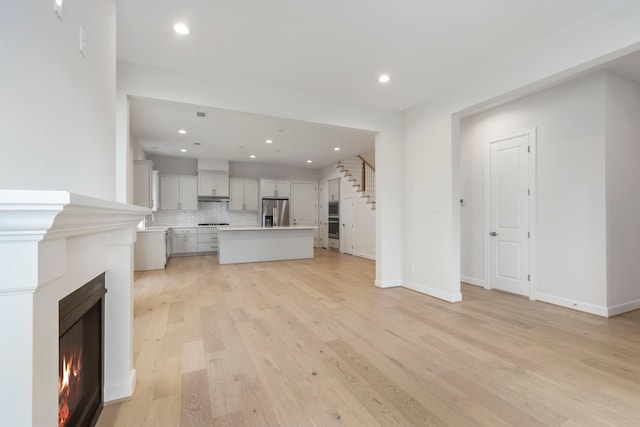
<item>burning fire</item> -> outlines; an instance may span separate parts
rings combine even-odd
[[[79,398],[81,394],[80,372],[82,367],[81,362],[82,354],[81,350],[74,349],[70,353],[62,357],[61,369],[58,380],[59,398],[59,414],[58,427],[64,427],[70,416],[72,411],[78,403]]]

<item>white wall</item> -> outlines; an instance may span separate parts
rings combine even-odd
[[[166,175],[170,174],[179,175],[197,175],[197,159],[158,156],[156,155],[148,155],[148,158],[154,162],[154,170],[158,170],[160,175]]]
[[[606,305],[605,198],[605,143],[604,102],[605,74],[596,73],[462,120],[460,147],[460,190],[465,202],[461,209],[461,275],[483,284],[486,277],[484,266],[485,235],[484,230],[484,167],[486,143],[491,138],[533,128],[537,129],[536,235],[537,249],[534,255],[538,269],[533,278],[538,289],[533,298],[569,306],[577,304],[579,308],[594,309],[600,313]]]
[[[230,177],[250,178],[269,178],[319,182],[320,170],[311,168],[306,168],[277,165],[255,162],[229,162],[229,173]]]
[[[0,50],[0,114],[3,124],[0,128],[0,189],[64,190],[110,200],[115,199],[115,0],[93,2],[65,2],[62,21],[53,11],[53,1],[22,0],[4,2],[0,20],[3,35]],[[78,46],[79,25],[87,32],[88,48],[87,57],[81,56]]]
[[[395,190],[403,188],[402,222],[402,283],[406,286],[452,302],[460,299],[460,278],[459,177],[460,169],[458,129],[458,118],[535,92],[592,67],[637,50],[640,44],[640,2],[629,2],[623,6],[610,10],[592,22],[583,22],[554,37],[549,37],[532,46],[525,46],[520,50],[479,67],[464,81],[404,112],[405,121],[402,156],[395,173],[402,176],[401,183]],[[376,144],[377,166],[391,153],[381,151]],[[384,186],[386,176],[377,173],[377,177]]]
[[[375,151],[376,150],[365,153],[361,153],[360,156],[365,159],[368,163],[374,167],[375,167]]]
[[[610,315],[640,308],[640,287],[637,282],[640,275],[640,200],[640,85],[609,72],[606,78],[606,193],[607,258],[607,301]]]
[[[147,155],[134,136],[130,134],[129,139],[133,157],[133,160],[148,160],[148,156]]]
[[[340,197],[341,203],[348,203],[353,201],[353,229],[352,231],[353,255],[373,260],[376,260],[376,242],[375,235],[376,231],[375,212],[369,209],[355,189],[348,180],[341,176],[340,187]],[[344,237],[341,235],[341,242]]]
[[[243,178],[275,178],[279,179],[318,182],[320,175],[320,170],[316,169],[285,166],[268,164],[256,162],[229,162],[229,176]],[[159,171],[160,174],[172,174],[197,175],[197,159],[170,157],[148,154],[147,157],[154,162],[154,169]]]

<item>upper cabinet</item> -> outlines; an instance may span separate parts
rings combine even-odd
[[[336,178],[328,181],[328,201],[339,201],[340,199],[340,178]]]
[[[291,181],[286,180],[260,179],[260,197],[264,198],[266,197],[289,198],[291,193]]]
[[[229,181],[228,172],[216,171],[206,171],[198,170],[198,196],[229,197]]]
[[[229,210],[234,211],[258,211],[258,181],[255,179],[230,178],[229,183]]]
[[[160,175],[160,209],[165,210],[197,210],[198,178],[194,176]]]
[[[134,160],[134,169],[133,184],[134,188],[133,203],[135,205],[151,208],[153,206],[152,185],[152,174],[153,162],[149,160]]]
[[[229,197],[229,178],[228,174],[229,166],[229,162],[225,160],[200,159],[197,161],[198,175],[198,196],[219,197]]]

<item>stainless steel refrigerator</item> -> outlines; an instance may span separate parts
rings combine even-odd
[[[287,226],[290,224],[289,215],[289,199],[278,199],[262,198],[262,226],[266,227],[281,226]]]

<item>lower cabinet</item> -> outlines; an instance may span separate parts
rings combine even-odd
[[[340,246],[340,242],[339,239],[329,238],[328,241],[328,248],[331,249],[335,250],[339,250]]]
[[[161,269],[165,268],[167,258],[166,243],[166,230],[161,231],[141,231],[137,232],[137,239],[134,248],[134,270],[139,271]]]
[[[197,253],[198,249],[197,242],[197,237],[198,227],[179,227],[177,228],[172,228],[172,255],[185,254]]]
[[[203,226],[199,227],[173,227],[171,237],[171,255],[196,255],[199,253],[218,253],[218,231],[217,227],[210,227]]]
[[[200,253],[218,253],[218,229],[215,227],[199,227],[197,237],[197,251]]]

